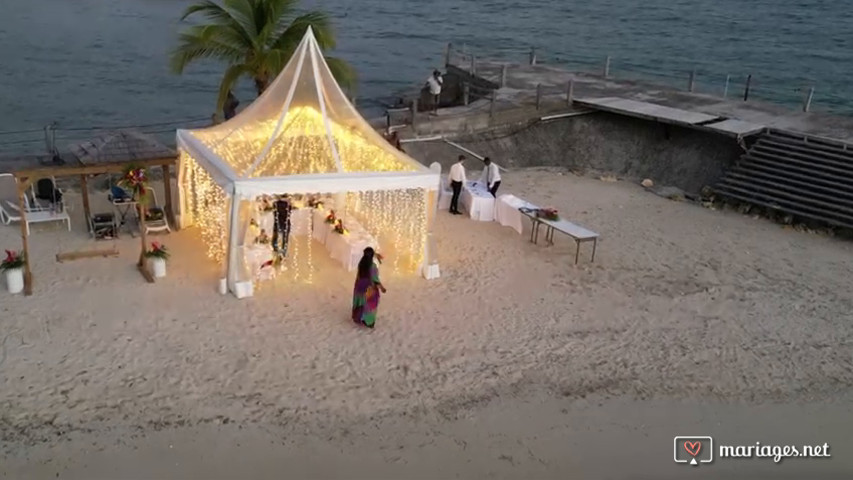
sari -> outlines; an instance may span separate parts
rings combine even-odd
[[[354,322],[363,324],[368,327],[373,328],[375,321],[380,299],[380,292],[377,284],[380,283],[379,275],[377,266],[374,263],[371,268],[369,277],[357,277],[355,281],[353,296],[352,318]]]

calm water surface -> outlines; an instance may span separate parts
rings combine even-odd
[[[757,96],[795,103],[800,100],[802,87],[816,84],[815,108],[853,112],[853,88],[847,79],[853,67],[853,10],[847,2],[835,0],[593,0],[452,0],[415,1],[407,0],[312,0],[303,5],[325,9],[334,14],[340,44],[335,54],[353,63],[360,75],[358,96],[361,108],[370,110],[374,100],[420,83],[434,66],[441,64],[444,45],[449,41],[480,54],[522,61],[532,45],[538,47],[540,58],[594,68],[607,55],[613,56],[612,70],[615,75],[632,76],[660,73],[661,80],[684,85],[688,70],[699,68],[699,88],[711,91],[722,90],[726,73],[738,81],[752,72]],[[171,75],[167,65],[168,53],[181,26],[177,19],[190,0],[0,0],[0,106],[0,152],[44,150],[39,132],[12,134],[3,132],[38,129],[57,121],[59,147],[92,133],[80,127],[146,124],[145,131],[166,134],[175,127],[164,123],[210,117],[223,66],[211,63],[195,66],[182,76]],[[252,97],[247,84],[238,94],[245,105]]]

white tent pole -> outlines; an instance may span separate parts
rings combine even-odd
[[[307,47],[307,43],[303,43],[296,69],[293,81],[288,92],[285,103],[282,110],[274,132],[257,158],[244,175],[244,178],[248,178],[254,171],[260,163],[266,156],[271,148],[275,140],[280,133],[283,122],[287,115],[299,80],[304,62]]]
[[[236,187],[231,190],[231,210],[229,230],[228,241],[228,248],[226,276],[229,289],[234,293],[236,289],[236,276],[237,248],[236,244],[237,240],[237,231],[240,200],[236,192]]]
[[[320,76],[319,72],[317,54],[319,47],[312,32],[309,27],[308,33],[310,36],[309,42],[311,47],[312,64],[316,90],[328,141],[331,149],[336,166],[338,172],[344,172],[337,148],[334,142],[328,117],[325,103],[325,97],[322,92],[319,84]]]

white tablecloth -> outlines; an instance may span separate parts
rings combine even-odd
[[[472,219],[480,221],[494,221],[495,199],[483,185],[473,186],[474,182],[469,181],[463,187],[460,200],[464,208]]]
[[[319,209],[314,209],[313,213],[314,217],[313,238],[322,244],[326,243],[328,234],[332,227],[332,226],[324,222],[330,210],[326,207]]]
[[[338,261],[349,271],[355,270],[363,254],[363,250],[367,247],[372,247],[379,253],[379,245],[376,239],[370,234],[359,224],[353,219],[343,223],[349,234],[343,235],[334,232],[332,226],[324,224],[328,231],[325,244],[332,258]]]
[[[509,194],[500,195],[495,204],[495,219],[501,226],[509,226],[521,234],[523,230],[523,216],[518,208],[526,208],[537,209],[538,207],[524,200]]]

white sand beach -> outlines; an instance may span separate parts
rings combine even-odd
[[[56,263],[55,254],[94,245],[85,235],[79,201],[69,193],[75,221],[72,234],[60,226],[34,225],[31,244],[35,296],[0,295],[2,475],[6,478],[234,478],[279,478],[287,471],[300,478],[670,478],[688,468],[672,463],[672,435],[709,433],[747,442],[836,443],[832,460],[732,461],[715,472],[743,478],[791,478],[816,472],[830,479],[853,475],[853,411],[850,403],[853,383],[853,243],[778,226],[768,221],[657,197],[637,185],[578,177],[555,168],[505,172],[501,190],[560,210],[562,215],[603,235],[592,265],[585,246],[575,267],[573,242],[559,235],[555,247],[532,244],[509,228],[442,213],[436,225],[442,278],[432,281],[383,273],[386,287],[375,330],[358,329],[349,319],[353,276],[327,258],[321,246],[312,247],[317,270],[311,285],[282,278],[243,301],[216,293],[218,272],[205,258],[198,234],[192,229],[157,237],[174,252],[166,279],[147,285],[135,268],[138,239],[117,240],[121,256]],[[20,228],[0,226],[0,247],[20,249]],[[623,457],[601,447],[628,437]],[[105,194],[93,193],[93,210],[105,210]],[[701,478],[712,478],[715,466],[699,468]]]

